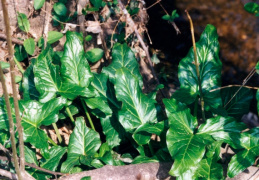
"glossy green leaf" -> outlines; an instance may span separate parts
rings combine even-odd
[[[232,178],[233,177],[240,173],[250,166],[254,164],[256,158],[259,154],[259,128],[257,127],[256,127],[247,132],[242,133],[240,138],[238,139],[234,139],[235,141],[233,142],[239,144],[245,149],[239,152],[231,158],[231,160],[228,167],[228,176]]]
[[[98,133],[93,130],[86,127],[84,118],[80,117],[81,118],[77,118],[75,128],[73,132],[70,136],[70,138],[68,148],[68,156],[66,161],[62,164],[61,168],[61,172],[69,172],[75,165],[79,165],[81,156],[83,156],[83,158],[92,158],[97,151],[101,145],[100,137]]]
[[[7,130],[1,129],[0,130],[0,142],[4,147],[7,142],[8,140],[9,142],[10,137],[9,132]]]
[[[90,1],[93,5],[95,8],[100,8],[102,5],[102,0],[90,0]]]
[[[58,2],[54,4],[53,8],[56,14],[60,16],[66,16],[67,12],[67,8],[66,7],[63,3]]]
[[[44,6],[45,0],[34,0],[34,9],[37,10],[41,8],[42,8],[43,4]]]
[[[231,143],[232,139],[233,138],[240,135],[241,131],[245,129],[246,128],[245,124],[236,122],[236,120],[232,117],[224,117],[218,116],[214,118],[207,119],[206,123],[202,124],[199,128],[198,130],[198,134],[205,134],[210,135],[217,140],[221,140],[227,143]]]
[[[215,27],[211,25],[207,25],[199,40],[196,44],[197,52],[197,59],[198,59],[200,75],[202,91],[204,97],[205,107],[207,111],[211,108],[217,109],[222,104],[220,96],[219,91],[210,92],[211,89],[218,88],[221,84],[221,70],[222,64],[219,58],[219,47],[217,31]],[[187,56],[180,61],[178,75],[179,79],[181,86],[180,84],[179,95],[184,88],[185,94],[179,97],[174,95],[172,96],[181,102],[187,103],[189,104],[195,101],[196,97],[200,95],[199,90],[198,79],[196,71],[196,67],[194,61],[194,57],[193,48],[191,48]],[[187,100],[191,99],[192,101]]]
[[[114,85],[115,81],[115,74],[117,70],[123,67],[127,68],[134,76],[136,76],[139,81],[139,84],[141,88],[143,84],[142,77],[139,71],[139,65],[135,57],[135,55],[133,51],[126,45],[128,44],[120,44],[118,43],[114,45],[112,52],[112,63],[107,67],[103,68],[103,72],[109,76],[109,78]]]
[[[197,125],[198,125],[197,120],[196,118],[191,115],[190,110],[185,104],[181,103],[176,100],[172,98],[173,99],[164,99],[163,101],[165,105],[166,109],[167,117],[168,115],[169,124],[170,128],[174,129],[174,131],[180,132],[184,132],[184,134],[192,134]]]
[[[64,147],[58,146],[54,146],[49,150],[50,156],[48,159],[41,159],[41,162],[40,166],[45,169],[51,170],[52,171],[56,171],[57,168],[61,159],[66,152],[68,150]]]
[[[36,60],[32,58],[31,63],[27,68],[23,75],[22,89],[23,95],[23,99],[26,100],[38,100],[40,95],[35,86],[34,79],[35,78],[34,75],[33,71],[34,65]]]
[[[33,54],[35,50],[35,43],[33,38],[29,38],[25,40],[24,43],[25,44],[23,44],[25,49],[28,54],[33,55]]]
[[[205,149],[206,143],[201,135],[186,134],[183,130],[183,132],[179,131],[176,131],[172,128],[170,128],[168,132],[166,137],[168,149],[171,155],[174,160],[174,164],[169,172],[170,175],[175,176],[180,176],[192,167],[196,166],[200,162],[203,157],[205,153]]]
[[[81,95],[87,97],[95,95],[87,89],[88,85],[89,85],[93,78],[93,76],[90,70],[90,67],[84,55],[83,41],[83,37],[79,33],[73,32],[67,32],[66,36],[67,40],[64,46],[64,51],[63,56],[61,59],[61,71],[60,71],[62,79],[62,86],[60,91],[60,94],[71,99],[73,99],[77,96]]]
[[[32,149],[26,146],[24,146],[25,161],[28,163],[32,163],[38,166],[38,161],[36,155],[36,149]]]
[[[28,56],[25,50],[24,46],[20,45],[15,45],[14,50],[15,51],[14,54],[16,59],[20,62],[24,60]]]
[[[233,87],[229,88],[226,88],[221,90],[222,99],[223,99],[223,106],[228,105],[224,108],[227,110],[228,114],[228,115],[240,120],[244,114],[248,113],[249,111],[250,103],[253,98],[253,94],[251,90],[247,88],[243,88],[235,95],[235,93],[238,91],[239,87]],[[229,101],[234,95],[236,96],[228,103]]]
[[[106,137],[106,140],[111,148],[119,145],[122,140],[123,140],[125,135],[125,131],[124,129],[119,122],[117,113],[121,106],[121,103],[118,102],[115,96],[115,92],[113,86],[109,81],[107,75],[103,73],[100,74],[94,74],[94,78],[91,84],[91,86],[93,86],[96,91],[96,96],[93,98],[85,99],[85,101],[87,105],[91,110],[92,108],[91,112],[101,119],[101,124],[103,129],[103,133],[104,133]]]
[[[223,180],[225,179],[223,175],[223,169],[221,165],[212,160],[212,158],[206,158],[208,159],[203,159],[199,164],[198,169],[195,171],[197,172],[196,177],[198,177],[199,180],[217,180],[215,179],[219,180]]]
[[[121,156],[113,151],[109,151],[105,153],[100,159],[101,160],[106,164],[108,165],[119,166],[126,165],[117,157]]]
[[[103,57],[104,53],[105,52],[101,49],[99,48],[95,48],[93,49],[92,49],[86,52],[85,55],[88,61],[92,63],[94,63],[98,61]]]
[[[52,44],[56,42],[63,37],[63,34],[59,32],[55,31],[49,31],[48,33],[47,42],[50,44]]]
[[[259,9],[259,5],[257,3],[253,2],[248,2],[250,3],[246,3],[244,6],[244,8],[247,12],[256,14],[257,12],[258,14]]]
[[[30,24],[28,19],[26,15],[23,13],[18,13],[17,19],[18,23],[18,27],[23,31],[25,32],[29,32],[30,28]]]
[[[10,64],[6,62],[0,61],[1,67],[3,69],[9,68],[10,66]]]
[[[0,97],[0,131],[1,129],[8,130],[9,128],[9,124],[7,111],[5,101],[6,100],[2,97]],[[13,99],[11,98],[9,98],[10,102],[11,108],[12,113],[14,122],[16,122],[16,121],[13,105]]]
[[[151,158],[144,156],[138,156],[133,160],[132,164],[136,164],[147,163],[154,163],[159,162],[157,159]]]
[[[44,104],[38,103],[40,102],[30,100],[28,101],[21,101],[19,102],[21,117],[22,115],[22,125],[24,129],[24,140],[25,142],[29,142],[35,147],[40,149],[47,150],[48,146],[48,137],[46,133],[42,130],[40,128],[41,124],[47,126],[52,124],[53,123],[57,122],[58,118],[58,111],[63,107],[66,102],[66,99],[62,98],[56,98]]]
[[[61,86],[61,80],[59,72],[59,66],[53,64],[52,61],[53,50],[48,46],[41,53],[36,60],[35,64],[33,68],[35,79],[34,78],[35,85],[40,94],[40,101],[42,102],[46,102],[55,97]]]
[[[148,98],[147,96],[143,94],[141,89],[139,85],[138,79],[135,78],[128,69],[124,68],[122,68],[117,70],[115,77],[116,80],[115,85],[116,96],[119,101],[122,101],[122,107],[120,111],[119,112],[119,120],[122,125],[125,129],[126,131],[130,132],[134,132],[135,129],[142,125],[147,124],[145,123],[152,124],[153,124],[157,122],[155,105],[153,100]]]

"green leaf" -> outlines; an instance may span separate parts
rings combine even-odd
[[[239,152],[231,158],[231,160],[228,167],[228,176],[232,178],[238,174],[243,171],[248,167],[254,164],[255,160],[255,159],[259,154],[259,128],[257,127],[255,128],[254,128],[249,131],[242,133],[240,138],[238,139],[234,139],[234,143],[240,144],[245,149]]]
[[[61,71],[60,71],[62,79],[62,86],[60,92],[60,94],[67,98],[74,99],[75,97],[80,95],[86,97],[93,96],[94,94],[88,91],[87,90],[88,85],[89,85],[93,78],[93,76],[90,70],[90,67],[84,55],[83,40],[83,38],[81,34],[74,32],[67,32],[66,36],[67,40],[64,46],[64,51],[63,56],[61,59]]]
[[[162,16],[162,19],[167,21],[170,20],[170,15],[166,14],[167,15]]]
[[[18,83],[22,81],[22,77],[20,76],[15,76],[15,83]]]
[[[215,27],[209,24],[206,27],[199,40],[196,44],[197,52],[197,58],[199,65],[200,76],[202,91],[204,99],[205,106],[205,110],[216,109],[222,105],[222,102],[220,96],[219,91],[210,92],[210,90],[220,87],[221,83],[221,70],[222,64],[219,58],[219,47],[217,31]],[[180,90],[184,89],[185,94],[185,98],[180,98],[184,96],[178,97],[174,95],[172,96],[181,102],[190,104],[200,95],[198,81],[198,77],[196,71],[196,67],[194,61],[194,57],[193,48],[191,48],[187,56],[180,61],[178,75],[180,83]],[[189,97],[192,101],[187,100]],[[186,92],[190,92],[189,96]]]
[[[23,44],[25,49],[28,54],[33,55],[33,54],[35,50],[35,43],[33,38],[29,38],[25,40],[24,43],[25,44]]]
[[[23,95],[23,99],[26,100],[38,100],[40,95],[35,86],[34,79],[34,75],[33,70],[35,62],[35,59],[33,59],[32,58],[31,63],[27,68],[23,75],[22,89]]]
[[[30,24],[28,19],[26,15],[23,13],[18,13],[17,19],[19,28],[23,31],[28,33],[30,28]]]
[[[101,145],[100,137],[98,133],[93,130],[86,127],[85,123],[84,118],[80,117],[79,119],[78,117],[75,123],[75,128],[73,132],[70,136],[70,138],[68,148],[68,156],[66,161],[62,164],[61,168],[61,172],[68,172],[76,165],[80,165],[80,159],[83,158],[92,158],[97,151]]]
[[[87,35],[85,38],[85,41],[91,41],[92,40],[92,36],[91,35]]]
[[[104,53],[105,52],[101,49],[99,48],[95,48],[93,49],[92,49],[88,51],[85,53],[86,59],[92,63],[94,63],[98,61],[103,57]]]
[[[196,171],[197,174],[195,176],[200,180],[211,180],[215,179],[219,180],[223,180],[225,179],[223,175],[223,169],[221,165],[212,160],[212,158],[206,158],[208,159],[203,159],[199,164],[198,169]]]
[[[55,31],[49,31],[48,34],[47,42],[50,44],[52,44],[57,41],[63,37],[63,34],[59,32]]]
[[[230,117],[224,117],[218,116],[214,118],[207,119],[206,123],[202,124],[199,128],[198,130],[198,134],[205,134],[210,135],[217,140],[221,140],[227,143],[233,144],[231,143],[232,139],[236,136],[239,136],[242,130],[244,130],[246,127],[247,126],[243,123],[238,123],[234,118]]]
[[[41,52],[41,53],[36,60],[35,64],[33,68],[35,79],[34,78],[35,85],[40,94],[40,100],[42,103],[46,102],[55,97],[61,86],[61,80],[59,72],[59,66],[53,64],[52,62],[53,50],[49,46]]]
[[[87,105],[91,110],[92,108],[91,112],[101,119],[101,124],[103,129],[103,133],[104,133],[106,137],[106,140],[111,148],[119,145],[122,140],[123,140],[125,135],[125,131],[123,127],[121,125],[118,120],[118,112],[121,107],[121,103],[118,102],[115,96],[115,92],[113,86],[109,81],[107,75],[103,73],[99,74],[94,74],[94,78],[91,84],[94,88],[96,92],[96,96],[93,98],[85,99],[85,101]],[[102,103],[92,103],[93,101],[98,102],[102,101]]]
[[[135,57],[135,55],[133,51],[125,44],[122,45],[118,43],[114,45],[112,52],[112,63],[107,67],[103,68],[103,72],[109,76],[109,78],[114,85],[115,81],[115,74],[117,70],[123,67],[127,68],[132,74],[132,75],[136,76],[139,81],[139,84],[141,88],[143,84],[142,77],[139,71],[139,65]]]
[[[5,147],[6,144],[10,138],[10,136],[9,132],[3,129],[0,129],[0,143]],[[0,112],[1,114],[1,109]]]
[[[58,118],[58,111],[63,107],[66,102],[66,99],[62,98],[56,98],[44,104],[42,104],[36,101],[28,100],[30,101],[25,101],[23,100],[19,102],[21,117],[22,115],[22,125],[24,129],[24,140],[25,142],[29,142],[35,147],[40,149],[47,150],[48,146],[48,137],[46,133],[42,130],[40,128],[41,124],[47,126],[52,124],[53,123],[57,122]]]
[[[43,4],[44,6],[45,0],[34,0],[34,9],[37,10],[41,8],[42,8]]]
[[[64,147],[58,146],[54,146],[49,150],[50,156],[50,158],[46,159],[41,159],[41,163],[40,166],[45,169],[51,170],[52,171],[56,171],[57,168],[62,157],[66,152],[67,149]]]
[[[116,96],[119,101],[122,101],[122,107],[120,111],[119,112],[119,120],[122,125],[125,129],[126,131],[130,132],[134,132],[135,129],[142,125],[147,124],[145,123],[152,124],[153,124],[157,122],[155,105],[153,100],[148,98],[147,96],[143,94],[141,89],[139,85],[138,79],[135,78],[128,69],[124,68],[122,68],[117,70],[115,77],[116,80],[115,85]]]
[[[102,0],[90,0],[90,1],[93,5],[95,8],[100,8],[102,5]]]
[[[20,62],[24,60],[28,56],[25,50],[24,46],[20,45],[15,45],[14,50],[15,51],[14,54],[16,59]]]
[[[5,101],[6,100],[2,97],[0,97],[0,130],[5,129],[3,130],[7,130],[9,129],[9,125],[8,121],[9,123],[7,112]],[[11,110],[13,117],[14,122],[16,122],[16,121],[13,104],[13,99],[11,98],[9,98],[11,107]]]
[[[10,64],[6,62],[0,61],[0,62],[2,69],[5,69],[10,67]]]
[[[180,176],[192,167],[197,166],[197,165],[201,160],[205,153],[205,149],[206,143],[201,135],[186,134],[185,132],[177,131],[173,130],[171,127],[167,133],[166,139],[167,141],[167,146],[171,155],[174,160],[174,164],[169,172],[170,175],[175,176]]]
[[[165,104],[167,116],[168,116],[169,124],[170,128],[171,128],[175,129],[173,130],[179,132],[184,132],[184,134],[192,134],[194,130],[198,124],[197,119],[191,115],[190,110],[185,104],[181,103],[176,100],[172,98],[173,99],[163,99],[164,104]]]
[[[135,164],[148,163],[152,163],[159,162],[157,159],[151,158],[144,156],[140,156],[142,155],[138,156],[133,160],[134,161],[130,164]]]
[[[32,149],[26,146],[24,146],[25,161],[28,163],[32,163],[38,166],[38,161],[36,155],[36,149]]]
[[[259,9],[259,5],[257,3],[253,2],[248,2],[250,3],[246,3],[244,6],[244,8],[247,12],[256,14],[257,12],[258,14]]]
[[[60,16],[66,16],[67,12],[67,8],[66,7],[63,3],[58,2],[54,4],[53,8],[56,14]]]
[[[243,115],[249,112],[250,103],[253,98],[253,94],[251,90],[247,88],[243,88],[235,95],[235,93],[238,91],[239,87],[233,87],[229,88],[226,88],[221,90],[222,99],[223,99],[223,106],[228,105],[224,108],[227,110],[229,116],[231,116],[239,120],[241,119]],[[236,96],[228,103],[229,101],[234,95]]]

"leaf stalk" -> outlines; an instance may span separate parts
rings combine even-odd
[[[52,123],[52,125],[54,129],[58,139],[59,143],[62,143],[62,139],[60,133],[59,134],[59,129],[57,127],[56,123]]]
[[[90,125],[92,129],[96,131],[95,128],[94,124],[93,123],[89,113],[87,109],[85,101],[84,102],[82,98],[81,101],[81,102],[83,106],[85,112]]]
[[[69,108],[67,107],[66,106],[66,111],[68,115],[70,118],[70,119],[73,124],[74,127],[75,125],[75,121],[73,117]]]

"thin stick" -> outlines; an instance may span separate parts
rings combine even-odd
[[[48,140],[52,145],[57,146],[59,146],[49,137],[48,136]]]
[[[118,0],[118,2],[121,8],[124,15],[125,15],[126,19],[129,23],[130,24],[133,26],[134,30],[135,33],[142,47],[146,54],[148,62],[147,63],[150,67],[152,74],[158,84],[160,84],[159,80],[156,75],[155,71],[152,64],[151,58],[149,53],[148,48],[145,44],[137,29],[137,28],[134,22],[130,16],[128,12],[125,8],[121,1],[122,0]],[[160,91],[165,98],[166,96],[162,90],[160,88]]]
[[[6,177],[10,179],[17,179],[17,175],[8,171],[4,170],[5,169],[0,169],[0,175]]]
[[[24,166],[25,161],[24,150],[23,133],[23,129],[21,124],[21,120],[19,110],[18,100],[16,86],[15,82],[14,65],[13,56],[14,54],[12,46],[12,42],[10,25],[7,7],[6,6],[6,0],[1,0],[2,4],[3,14],[6,32],[8,48],[8,50],[10,58],[10,67],[12,86],[14,103],[15,113],[19,138],[20,161],[20,169],[18,162],[16,149],[15,144],[15,140],[14,125],[12,117],[10,104],[5,82],[2,70],[0,70],[1,71],[1,75],[2,85],[5,92],[4,94],[6,102],[6,106],[9,112],[8,111],[9,120],[9,124],[11,139],[12,147],[15,160],[15,167],[18,178],[18,179],[22,179],[21,173],[24,174],[25,168],[25,164]]]
[[[43,33],[44,41],[44,48],[46,48],[48,35],[49,23],[50,17],[50,13],[52,8],[51,7],[51,3],[49,2],[45,2],[45,10],[46,8],[45,14],[44,29]]]
[[[66,175],[64,173],[51,171],[43,168],[39,167],[33,163],[29,163],[25,162],[25,165],[36,169],[41,171],[46,172],[50,174],[57,175]],[[0,160],[6,161],[9,159],[5,157],[3,157],[5,156],[0,156]],[[14,160],[12,159],[11,159],[12,161]]]
[[[227,88],[236,87],[241,87],[241,86],[249,89],[253,89],[258,90],[259,88],[259,87],[244,86],[242,86],[244,85],[227,85],[229,86],[225,86],[210,90],[209,92],[212,92]]]
[[[147,10],[157,4],[161,2],[161,0],[158,0],[158,1],[154,3],[145,9]]]
[[[3,89],[5,100],[6,107],[9,121],[9,129],[12,147],[12,151],[14,155],[13,154],[14,159],[14,163],[16,172],[17,172],[18,178],[20,180],[22,179],[21,172],[19,166],[17,155],[17,152],[15,140],[14,125],[12,116],[10,103],[6,86],[5,81],[5,80],[2,69],[1,64],[0,62],[0,77]],[[4,6],[3,1],[2,2],[2,6]]]
[[[242,87],[246,86],[245,85],[249,80],[255,73],[256,71],[254,67],[252,70],[248,75],[243,81],[242,85],[240,87],[236,92],[231,98],[224,106],[224,108],[230,103],[242,88]]]
[[[95,127],[89,114],[87,109],[85,101],[84,102],[82,98],[81,101],[82,104],[87,117],[90,125],[93,130],[95,130]]]
[[[13,43],[20,45],[23,45],[23,41],[20,40],[16,38],[12,37],[11,39]],[[7,37],[4,33],[0,33],[0,38],[6,40],[7,38]]]
[[[199,65],[197,57],[197,54],[195,41],[194,32],[193,23],[191,18],[187,10],[185,10],[186,13],[190,23],[192,38],[193,48],[195,61],[196,71],[198,79],[198,83],[200,95],[201,102],[202,116],[203,121],[207,120],[206,119],[205,117],[204,102],[202,90],[201,82],[200,78]]]

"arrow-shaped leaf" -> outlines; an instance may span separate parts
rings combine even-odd
[[[122,68],[117,70],[115,77],[116,80],[115,85],[116,96],[119,101],[122,101],[122,107],[120,111],[119,112],[119,120],[122,125],[125,129],[125,130],[130,132],[134,132],[135,129],[142,125],[147,123],[149,124],[153,124],[157,122],[155,105],[153,99],[150,99],[145,95],[142,92],[137,79],[133,76],[129,70],[125,68]]]
[[[40,94],[40,101],[44,103],[55,97],[61,86],[61,80],[59,72],[59,66],[53,64],[52,61],[53,51],[49,45],[47,48],[43,50],[36,60],[35,64],[33,68],[35,79],[34,78],[35,84],[35,85]]]
[[[210,90],[219,87],[221,84],[220,80],[221,78],[221,70],[222,64],[219,58],[219,47],[217,31],[215,27],[211,25],[207,25],[199,40],[196,44],[197,50],[197,57],[199,66],[201,85],[205,103],[205,107],[207,110],[211,108],[217,109],[222,103],[220,97],[219,91],[210,92]],[[181,102],[187,103],[189,104],[195,101],[196,97],[200,95],[199,90],[198,77],[196,71],[196,67],[194,61],[194,57],[193,48],[191,48],[187,56],[180,61],[178,75],[181,86],[177,94],[172,96],[177,99]],[[185,94],[180,96],[182,89]]]
[[[255,162],[255,158],[259,155],[259,128],[257,127],[256,127],[247,132],[242,133],[240,138],[238,139],[234,139],[234,143],[241,145],[245,149],[239,152],[235,155],[232,158],[229,164],[228,171],[228,176],[232,178],[250,166]]]
[[[142,79],[142,77],[139,71],[139,66],[134,54],[132,50],[125,44],[122,45],[118,43],[114,45],[112,52],[112,63],[107,67],[103,68],[103,72],[108,75],[112,83],[115,83],[115,76],[116,70],[117,70],[123,67],[127,68],[132,74],[132,75],[136,76],[139,81],[139,84],[141,88],[143,84]]]
[[[97,151],[101,145],[100,137],[98,133],[93,130],[86,127],[85,123],[84,118],[80,117],[76,121],[74,130],[70,137],[68,148],[68,156],[66,161],[62,164],[61,169],[62,172],[68,172],[76,165],[80,165],[80,159],[92,159],[92,158]]]
[[[75,32],[67,32],[66,37],[67,38],[66,42],[64,46],[64,51],[63,56],[61,59],[61,71],[60,71],[62,79],[62,86],[59,92],[65,97],[72,99],[79,95],[88,97],[89,96],[93,96],[94,94],[87,89],[88,86],[92,80],[93,76],[90,70],[90,67],[84,55],[83,40],[83,36]]]
[[[40,128],[41,125],[46,125],[46,126],[56,122],[58,119],[58,113],[61,108],[65,105],[66,101],[66,99],[62,98],[56,98],[44,104],[38,103],[40,102],[29,100],[31,101],[21,101],[19,102],[20,110],[22,117],[22,125],[24,129],[24,138],[25,142],[29,142],[35,147],[40,149],[47,150],[48,146],[48,138],[46,133],[42,130]]]

